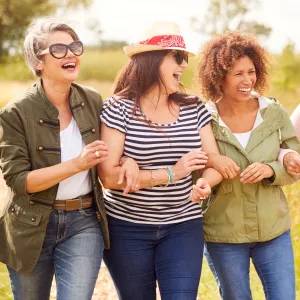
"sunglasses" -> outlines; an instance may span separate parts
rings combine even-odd
[[[174,57],[178,65],[181,65],[183,62],[183,60],[187,61],[185,62],[188,63],[188,54],[186,52],[178,50],[175,51],[173,51],[174,55]]]
[[[84,50],[82,42],[78,40],[79,41],[75,41],[68,45],[60,43],[53,44],[49,46],[50,47],[44,50],[39,53],[41,55],[43,55],[50,52],[50,53],[54,58],[59,59],[66,57],[68,50],[69,49],[74,55],[78,56],[82,55],[82,54]]]

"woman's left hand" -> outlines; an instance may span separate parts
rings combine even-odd
[[[124,178],[126,180],[126,184],[124,188],[123,192],[124,196],[130,192],[136,192],[139,188],[140,184],[140,180],[139,171],[140,173],[139,167],[135,160],[131,158],[127,157],[124,157],[122,161],[122,165],[119,174],[118,180],[118,184],[122,184],[124,182]]]
[[[269,178],[273,176],[274,174],[274,170],[268,165],[257,162],[255,162],[249,166],[241,173],[240,177],[240,181],[243,183],[255,183],[260,181],[264,179],[265,178]]]
[[[195,202],[199,202],[209,196],[211,192],[211,188],[209,184],[206,179],[202,178],[199,178],[197,181],[196,185],[193,185],[193,188],[190,195],[191,201]]]
[[[283,159],[283,164],[287,172],[296,179],[299,179],[300,173],[300,156],[299,154],[294,152],[290,152],[285,155]]]

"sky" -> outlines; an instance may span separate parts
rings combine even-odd
[[[69,21],[76,30],[84,44],[95,44],[97,40],[97,36],[91,31],[87,29],[89,24],[98,24],[102,31],[101,38],[103,39],[124,40],[131,43],[139,40],[146,28],[155,21],[170,21],[178,23],[187,45],[187,47],[197,52],[200,47],[209,37],[195,32],[191,27],[190,22],[191,17],[196,17],[200,20],[203,19],[209,4],[209,0],[94,0],[94,3],[88,9],[79,8],[71,12],[59,11],[58,15]],[[300,51],[300,0],[261,0],[259,5],[255,10],[251,11],[251,18],[271,27],[272,32],[268,39],[261,41],[263,45],[273,53],[280,53],[283,47],[290,41],[295,42],[297,51]]]

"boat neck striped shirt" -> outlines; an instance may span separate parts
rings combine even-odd
[[[124,155],[133,158],[138,164],[141,170],[157,169],[174,166],[179,159],[185,154],[196,149],[201,149],[201,141],[198,130],[203,127],[209,124],[211,120],[211,116],[204,105],[199,99],[197,103],[191,104],[181,104],[178,120],[171,124],[164,124],[152,123],[151,127],[145,120],[146,118],[138,106],[133,117],[134,100],[125,99],[117,100],[110,98],[104,104],[101,117],[101,121],[109,127],[120,131],[125,134]],[[202,211],[199,204],[190,201],[189,197],[192,186],[192,182],[191,173],[174,184],[170,184],[166,187],[154,186],[156,187],[142,189],[134,193],[123,195],[121,190],[109,189],[105,190],[104,195],[106,210],[107,214],[116,218],[136,223],[147,224],[166,224],[177,223],[197,218],[202,217]]]

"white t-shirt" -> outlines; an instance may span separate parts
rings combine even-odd
[[[83,140],[78,127],[73,117],[71,121],[67,128],[66,128],[60,132],[61,159],[61,162],[64,162],[79,156],[85,146],[85,144]],[[89,170],[87,170],[76,174],[60,182],[59,185],[56,197],[57,200],[61,200],[72,199],[82,195],[88,194],[92,190],[89,173]]]
[[[252,130],[244,133],[233,133],[232,131],[233,134],[244,149],[245,149],[249,141],[252,131],[257,127],[263,122],[263,119],[261,115],[260,110],[264,109],[266,106],[266,105],[263,100],[264,99],[258,98],[259,107],[255,121]],[[218,112],[215,103],[211,102],[208,102],[206,106],[207,106],[210,112]],[[223,120],[219,116],[219,125],[227,128],[231,131]]]
[[[249,141],[252,131],[251,129],[251,131],[243,133],[233,133],[234,135],[237,139],[244,149],[245,149]]]

